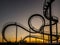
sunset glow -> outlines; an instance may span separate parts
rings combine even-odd
[[[50,31],[50,20],[44,17],[43,10],[43,8],[44,0],[15,0],[17,1],[13,0],[15,1],[9,0],[11,1],[8,0],[7,2],[6,0],[2,1],[0,0],[0,42],[15,42],[13,43],[18,42],[19,42],[23,40],[24,41],[26,41],[28,43],[44,43],[42,42],[46,43],[50,43],[51,39]],[[55,0],[55,1],[52,5],[52,16],[54,16],[58,17],[58,21],[57,25],[59,26],[57,26],[58,36],[59,34],[58,39],[58,43],[60,43],[60,7],[59,3],[60,5],[60,0]],[[53,42],[53,43],[57,42],[56,39],[57,41],[56,30],[56,25],[52,25],[51,27],[52,27],[51,31],[52,29],[52,34],[55,36],[52,36],[52,40],[55,40],[51,42]],[[35,15],[33,14],[38,14],[42,16],[43,18],[42,18],[38,16],[37,16],[33,18],[32,19],[30,22],[29,21],[30,16]],[[12,23],[17,25],[10,26],[9,25],[6,29],[4,27],[9,24],[11,24]],[[33,37],[28,37],[24,40],[23,39],[27,36],[35,36],[35,39],[34,37],[32,38]],[[6,39],[5,41],[3,38],[3,32],[5,31],[4,35]],[[44,23],[43,17],[45,20],[45,21]],[[29,23],[31,24],[31,28],[29,24]],[[45,28],[40,28],[43,26]],[[30,33],[32,32],[36,32],[36,33]],[[53,22],[51,21],[51,23],[55,23]],[[3,31],[4,28],[6,30]],[[22,25],[23,28],[21,28]],[[33,29],[31,29],[32,26]],[[48,25],[49,25],[49,26],[45,26]],[[30,30],[31,32],[29,32]],[[44,33],[44,37],[43,35]],[[17,26],[18,25],[20,26]],[[37,32],[38,31],[38,34]]]

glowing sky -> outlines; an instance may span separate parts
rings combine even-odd
[[[21,24],[27,27],[27,28],[30,28],[28,27],[28,19],[32,14],[41,14],[43,16],[43,2],[44,0],[0,0],[0,41],[2,39],[1,32],[2,32],[2,30],[5,24],[9,23],[9,22],[17,22],[18,24]],[[57,16],[59,18],[59,23],[58,23],[58,30],[60,30],[59,26],[60,27],[60,0],[55,0],[55,2],[53,3],[53,5],[52,5],[52,14],[53,16]],[[15,38],[15,28],[13,27],[12,28],[9,28],[7,29],[6,33],[8,33],[6,34],[7,37],[7,40],[9,36],[8,35],[10,35],[10,38]],[[20,30],[18,29],[18,38],[21,38],[21,36],[24,37],[25,35],[28,35],[28,32],[25,31],[23,31],[23,29],[20,29]],[[11,37],[11,35],[12,35],[13,37]],[[22,34],[24,35],[22,36]],[[7,35],[7,34],[9,34]],[[60,31],[59,32],[60,32]],[[10,34],[11,33],[11,34]]]

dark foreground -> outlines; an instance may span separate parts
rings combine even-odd
[[[54,44],[42,43],[13,43],[7,42],[9,43],[0,43],[0,45],[60,45],[60,43],[58,44]]]

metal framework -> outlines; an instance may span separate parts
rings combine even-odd
[[[13,24],[11,23],[11,24],[8,24],[3,28],[3,30],[2,30],[2,36],[5,41],[10,42],[6,39],[6,37],[5,37],[5,32],[7,27],[8,28],[9,26],[16,26],[16,42],[17,42],[17,33],[18,33],[17,30],[18,30],[17,27],[23,28],[22,29],[24,29],[25,31],[29,32],[29,35],[26,36],[26,37],[23,38],[23,40],[24,40],[29,37],[29,40],[31,41],[31,38],[36,38],[36,41],[37,39],[42,39],[44,44],[44,40],[47,40],[50,41],[51,44],[52,44],[52,41],[57,41],[58,44],[58,39],[59,39],[60,35],[58,35],[58,27],[57,28],[58,18],[54,16],[53,17],[51,12],[51,6],[52,4],[55,0],[50,0],[48,1],[46,0],[44,1],[44,5],[43,5],[43,14],[44,14],[44,17],[39,14],[33,14],[31,17],[29,17],[29,19],[28,19],[28,24],[30,29],[29,30],[25,28],[23,26],[17,24],[17,23],[14,23]],[[42,19],[43,24],[41,26],[39,29],[37,29],[36,28],[32,26],[31,21],[35,17],[38,16],[40,19]],[[50,34],[44,33],[44,27],[46,27],[46,26],[50,26]],[[52,27],[53,25],[56,25],[56,35],[55,34],[52,34],[53,32],[52,32]],[[33,33],[35,34],[35,33],[43,34],[43,38],[40,37],[38,37],[34,35],[31,35]],[[47,25],[45,24],[45,18],[49,21],[49,25],[48,24]],[[48,35],[48,38],[49,38],[50,35],[50,39],[44,39],[44,35]],[[52,39],[52,37],[55,37],[56,39]],[[54,22],[53,24],[52,22]],[[44,18],[44,17],[46,17]],[[31,31],[31,30],[33,30]],[[39,30],[37,31],[37,30]]]

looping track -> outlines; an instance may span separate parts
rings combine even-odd
[[[44,23],[45,22],[44,18],[40,14],[35,14],[30,17],[28,21],[28,24],[31,30],[33,30],[33,32],[32,32],[20,25],[16,24],[15,22],[14,24],[9,24],[4,27],[2,31],[2,35],[4,40],[8,42],[8,40],[6,39],[6,37],[5,37],[5,32],[7,28],[10,26],[16,26],[21,28],[24,29],[26,31],[31,33],[39,33],[39,34],[44,34],[44,35],[51,35],[43,32],[42,32],[43,28],[46,26],[49,26],[49,25],[46,25],[44,24],[41,26],[39,31],[37,31],[33,29],[31,23],[30,23],[31,20],[34,16],[40,16],[40,18],[42,17]],[[31,37],[33,38],[43,39],[43,38],[39,38],[40,37],[32,36],[32,35],[31,36],[26,36],[26,37],[25,36],[23,40],[25,40],[26,38]],[[52,35],[52,36],[56,37],[57,35]],[[58,39],[55,39],[53,41]],[[58,37],[60,36],[59,34]],[[58,38],[59,39],[59,38]],[[45,39],[46,40],[46,39]]]
[[[5,36],[6,27],[7,28],[10,26],[16,26],[21,28],[30,33],[37,33],[47,35],[51,36],[49,35],[51,34],[48,34],[41,31],[44,30],[44,27],[49,26],[51,25],[49,23],[49,25],[45,25],[45,21],[44,16],[47,20],[50,20],[51,18],[52,22],[54,22],[52,25],[54,25],[58,23],[58,18],[54,16],[53,15],[50,19],[48,12],[50,11],[48,10],[49,8],[50,3],[52,3],[54,0],[50,2],[45,2],[47,1],[45,0],[43,8],[43,11],[44,17],[40,15],[41,14],[35,14],[31,16],[28,20],[28,24],[30,29],[34,31],[32,32],[22,26],[15,23],[13,24],[9,24],[4,27],[2,31],[2,36],[4,40],[8,42],[8,41]],[[35,30],[31,23],[31,20],[36,16],[37,16],[41,18],[43,22],[42,26],[40,27],[38,31],[36,31],[36,28]],[[24,40],[29,37],[41,39],[42,39],[44,38],[40,38],[32,35],[31,36],[29,35],[25,37],[24,37],[23,41]],[[51,41],[55,41],[55,40],[59,39],[60,35],[56,35],[53,34],[51,35],[57,38]],[[58,36],[58,38],[56,37]],[[45,38],[45,40],[46,40],[46,39]]]

